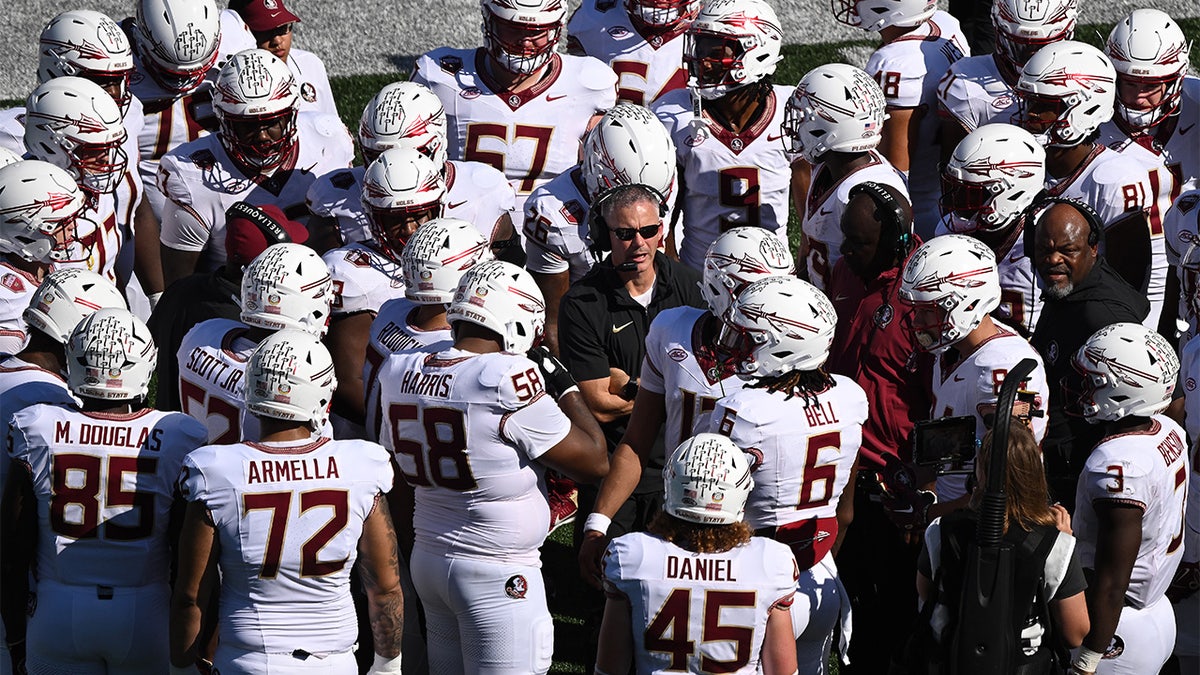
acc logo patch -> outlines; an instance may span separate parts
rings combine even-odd
[[[5,273],[0,279],[0,286],[7,288],[15,293],[23,293],[25,290],[25,284],[18,275],[10,273]]]
[[[609,28],[608,32],[612,37],[617,38],[622,38],[630,34],[629,30],[622,26],[614,26]]]
[[[687,359],[689,354],[685,349],[676,347],[668,351],[668,356],[674,361],[681,362]]]
[[[472,86],[464,88],[460,91],[460,96],[463,98],[468,100],[477,98],[481,95],[481,91],[476,87]]]
[[[1012,95],[1008,94],[1003,94],[992,101],[992,106],[998,110],[1002,110],[1010,106],[1014,103],[1014,99]]]
[[[514,575],[505,582],[505,594],[512,599],[525,599],[528,589],[527,581],[523,575]]]

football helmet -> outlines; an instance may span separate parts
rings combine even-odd
[[[64,262],[70,258],[72,245],[76,242],[76,222],[86,208],[85,196],[69,173],[53,164],[38,160],[22,160],[0,168],[0,251],[17,255],[26,261],[43,263]]]
[[[391,258],[398,261],[400,252],[414,229],[422,223],[442,216],[443,210],[442,200],[448,189],[441,166],[414,148],[396,147],[385,151],[366,168],[361,195],[363,209],[367,216],[375,242]]]
[[[120,185],[128,169],[128,158],[122,146],[127,136],[121,112],[116,102],[98,84],[82,78],[68,76],[51,79],[41,84],[29,96],[26,103],[24,143],[33,157],[53,164],[68,171],[81,187],[93,195],[111,193]]]
[[[447,304],[451,302],[462,275],[476,264],[492,258],[489,242],[475,226],[466,221],[453,218],[438,218],[422,224],[408,240],[399,257],[405,288],[405,297],[417,304]]]
[[[940,353],[961,340],[981,323],[984,317],[999,305],[1001,289],[995,256],[990,248],[975,238],[954,234],[932,238],[913,253],[903,268],[899,296],[901,301],[918,309],[930,309],[937,317],[937,323],[932,325],[913,318],[912,333],[916,344],[925,351]]]
[[[991,18],[995,32],[995,52],[1000,58],[1001,63],[1011,70],[1013,76],[1018,75],[1030,57],[1044,46],[1062,40],[1073,39],[1078,13],[1077,0],[993,0],[991,12]]]
[[[299,102],[299,87],[289,67],[270,51],[251,49],[235,54],[221,70],[216,80],[213,107],[220,124],[218,136],[222,145],[231,157],[244,165],[264,171],[272,170],[282,165],[296,149],[297,137],[296,120]]]
[[[937,9],[936,0],[831,0],[831,5],[836,19],[844,24],[874,32],[878,32],[887,27],[916,27],[931,17]]]
[[[298,329],[323,337],[327,331],[333,297],[331,276],[327,266],[314,250],[304,245],[292,243],[280,243],[268,247],[245,268],[241,285],[241,322],[271,330]]]
[[[584,137],[581,173],[588,195],[592,199],[615,187],[631,184],[646,185],[658,192],[666,203],[673,202],[676,174],[676,150],[669,133],[661,122],[645,107],[628,103],[618,105],[608,110],[601,119]]]
[[[127,309],[125,299],[117,287],[100,275],[81,268],[64,268],[46,276],[31,298],[29,306],[22,312],[25,322],[61,344],[65,344],[73,331],[81,321],[96,311],[104,308]]]
[[[988,124],[975,129],[960,141],[942,171],[942,194],[939,205],[951,232],[966,234],[977,231],[994,232],[1002,230],[1016,222],[1044,188],[1046,151],[1029,132],[1009,124]]]
[[[689,72],[689,86],[703,99],[716,99],[735,89],[758,82],[775,72],[776,66],[781,61],[782,29],[776,13],[764,0],[712,0],[705,4],[685,34],[684,60]]]
[[[828,297],[813,285],[794,276],[788,275],[762,278],[746,287],[735,299],[722,327],[719,342],[730,354],[735,363],[738,376],[743,379],[774,377],[794,371],[814,370],[822,366],[828,358],[837,323],[836,311]]]
[[[786,245],[772,232],[759,227],[744,226],[731,229],[720,235],[709,247],[705,255],[700,292],[713,316],[724,319],[738,294],[752,282],[767,276],[795,274],[794,260]]]
[[[0,168],[22,161],[22,157],[4,147],[0,147]]]
[[[1081,42],[1063,40],[1046,46],[1033,55],[1025,65],[1014,89],[1020,106],[1016,115],[1020,126],[1044,139],[1050,147],[1072,147],[1082,142],[1113,116],[1116,96],[1116,77],[1114,68],[1105,55],[1096,48]]]
[[[727,436],[711,433],[701,433],[684,441],[672,452],[663,469],[665,499],[662,510],[674,517],[694,523],[724,525],[741,522],[749,495],[754,483],[749,462],[744,452]]]
[[[320,430],[326,423],[333,392],[337,385],[332,357],[318,337],[307,331],[285,329],[274,333],[262,341],[250,356],[246,365],[245,405],[248,411],[258,416],[307,423],[312,431]]]
[[[143,65],[153,80],[168,91],[180,95],[191,92],[201,83],[217,59],[220,40],[220,25],[219,12],[212,0],[138,0],[135,18],[134,44]]]
[[[57,15],[44,28],[39,39],[39,61],[37,75],[39,82],[65,76],[76,76],[91,80],[104,87],[112,87],[110,94],[117,103],[123,118],[131,102],[129,81],[134,69],[132,49],[124,32],[114,20],[99,12],[88,10],[71,10]]]
[[[1079,410],[1088,422],[1095,423],[1118,420],[1131,415],[1148,417],[1163,411],[1171,401],[1180,370],[1180,362],[1174,350],[1166,340],[1156,332],[1137,323],[1122,322],[1109,325],[1094,334],[1073,355],[1072,365],[1083,377],[1083,390],[1078,399]]]
[[[106,400],[142,399],[147,395],[149,382],[154,374],[157,360],[157,349],[149,329],[143,321],[124,308],[105,308],[96,311],[82,320],[69,336],[65,349],[68,384],[72,392],[81,397]]]
[[[1108,36],[1105,51],[1116,71],[1118,80],[1130,80],[1146,86],[1164,85],[1160,103],[1145,109],[1134,109],[1117,99],[1116,112],[1126,124],[1138,132],[1154,126],[1179,109],[1183,85],[1189,62],[1189,43],[1179,26],[1169,15],[1157,9],[1135,9],[1128,17],[1116,24]]]
[[[810,163],[817,163],[825,153],[832,151],[853,153],[871,150],[878,146],[883,125],[888,116],[885,112],[886,104],[882,89],[866,72],[853,66],[835,63],[820,66],[812,70],[802,78],[787,102],[782,126],[785,148],[800,154]]]
[[[431,158],[437,166],[442,167],[448,159],[447,146],[446,116],[441,101],[424,85],[409,81],[388,84],[372,97],[362,113],[358,135],[365,161],[370,164],[385,150],[395,147],[410,147]]]
[[[625,0],[624,4],[627,12],[630,17],[646,25],[661,29],[671,29],[692,21],[699,12],[703,4],[702,0]]]
[[[562,35],[567,13],[567,4],[562,0],[482,0],[481,5],[484,46],[490,56],[502,67],[514,74],[529,75],[537,71],[550,60]]]
[[[523,354],[541,342],[545,320],[545,303],[540,289],[527,271],[510,263],[498,260],[489,260],[475,265],[462,276],[446,315],[447,320],[452,326],[457,321],[470,322],[491,330],[501,336],[503,348],[506,352]]]

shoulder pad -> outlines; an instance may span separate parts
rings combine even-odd
[[[544,392],[544,386],[541,380],[541,375],[536,365],[522,355],[505,353],[491,358],[479,376],[481,383],[485,388],[497,390],[499,405],[507,410],[516,410],[524,407]]]
[[[325,138],[331,138],[344,136],[348,137],[349,133],[342,121],[335,114],[312,111],[307,111],[300,114],[308,119],[308,126],[319,135]]]
[[[341,170],[334,173],[329,180],[332,185],[339,189],[346,190],[353,186],[356,181],[353,173],[349,170]]]
[[[576,59],[580,66],[577,77],[585,88],[592,91],[600,91],[611,90],[615,101],[615,86],[618,78],[615,72],[607,65],[595,57],[587,56],[577,56],[563,55],[563,59]]]

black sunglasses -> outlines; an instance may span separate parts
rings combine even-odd
[[[632,241],[638,234],[644,239],[649,239],[657,235],[662,225],[661,221],[658,223],[638,228],[610,228],[610,231],[621,241]]]

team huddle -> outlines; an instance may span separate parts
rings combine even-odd
[[[481,0],[483,47],[433,49],[368,101],[354,135],[343,125],[322,59],[291,44],[298,17],[278,0],[137,0],[128,19],[79,8],[50,18],[38,39],[37,81],[24,106],[0,111],[0,482],[0,613],[4,638],[0,674],[548,673],[557,644],[545,576],[572,578],[591,637],[576,646],[598,675],[670,672],[800,674],[949,672],[966,612],[964,570],[994,451],[1007,453],[1003,542],[1016,553],[1013,585],[1010,673],[1140,674],[1200,671],[1200,155],[1193,130],[1200,115],[1200,80],[1187,75],[1190,41],[1161,10],[1138,8],[1112,27],[1102,50],[1075,39],[1078,0],[992,0],[963,22],[927,0],[834,0],[835,18],[880,38],[865,67],[823,63],[792,85],[774,80],[787,33],[768,0],[586,0],[571,14],[563,0]],[[543,543],[570,524],[579,568],[543,570]],[[1017,366],[1029,367],[1007,421],[1001,385]]]

